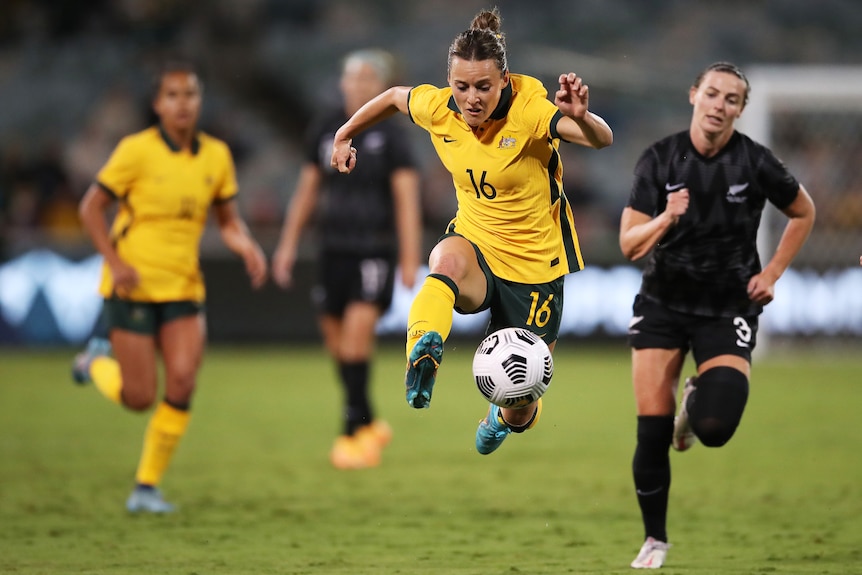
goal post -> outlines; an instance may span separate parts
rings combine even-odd
[[[759,346],[761,352],[768,350],[775,336],[862,335],[862,270],[858,266],[862,251],[862,137],[862,66],[808,66],[772,65],[749,67],[747,72],[751,85],[750,99],[737,125],[740,131],[772,149],[811,194],[817,208],[815,228],[802,251],[776,287],[777,299],[764,310]],[[773,253],[787,220],[771,204],[764,212],[758,239],[758,248],[764,264]]]

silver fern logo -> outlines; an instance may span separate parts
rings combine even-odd
[[[742,203],[746,200],[746,196],[742,193],[748,188],[749,184],[747,181],[747,183],[730,185],[726,197],[727,201],[731,203]]]

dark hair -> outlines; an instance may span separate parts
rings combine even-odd
[[[152,77],[151,88],[151,99],[155,99],[158,95],[164,78],[168,75],[174,73],[186,73],[197,77],[200,91],[203,92],[203,84],[199,73],[196,66],[188,60],[176,59],[168,60],[162,63],[155,72]]]
[[[508,70],[508,65],[506,52],[505,37],[501,30],[501,17],[499,11],[496,7],[491,10],[484,10],[480,12],[473,18],[469,29],[459,34],[451,44],[448,52],[447,73],[451,68],[452,57],[457,57],[467,61],[494,60],[502,74]]]
[[[744,82],[745,88],[743,102],[743,107],[747,104],[751,90],[749,82],[742,70],[736,65],[732,63],[724,61],[720,61],[711,64],[704,69],[696,78],[693,85],[696,89],[699,87],[707,73],[712,71],[733,74]]]

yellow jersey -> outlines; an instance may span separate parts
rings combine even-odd
[[[119,207],[111,228],[111,238],[120,258],[137,270],[140,280],[138,286],[122,298],[134,301],[157,302],[190,300],[205,301],[205,289],[199,262],[199,246],[211,204],[232,199],[238,190],[232,156],[225,142],[203,133],[198,133],[191,151],[179,149],[158,125],[122,139],[96,178],[97,184],[119,200]],[[112,297],[114,289],[110,268],[104,264],[99,292],[105,297]]]
[[[446,230],[462,235],[478,246],[494,274],[503,279],[520,283],[545,283],[584,268],[571,208],[562,188],[562,165],[558,149],[559,139],[555,126],[563,115],[547,97],[547,91],[538,79],[510,73],[510,83],[502,92],[499,105],[486,122],[474,133],[464,120],[454,101],[450,87],[440,88],[429,85],[416,86],[410,91],[408,103],[410,120],[427,131],[442,163],[452,175],[459,209]]]

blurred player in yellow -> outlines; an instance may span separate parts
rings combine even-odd
[[[126,504],[129,512],[172,512],[173,506],[164,500],[158,486],[189,423],[190,405],[205,347],[205,288],[199,264],[199,245],[211,207],[224,243],[242,258],[254,288],[262,286],[268,276],[265,256],[238,213],[235,199],[238,189],[232,156],[226,143],[197,130],[202,101],[202,86],[193,66],[178,62],[166,65],[157,76],[153,107],[160,123],[122,139],[80,203],[79,215],[95,246],[105,259],[99,291],[104,298],[103,318],[111,341],[93,337],[84,352],[77,356],[72,371],[76,383],[91,383],[108,399],[133,411],[145,411],[156,402],[158,392],[157,355],[164,361],[165,392],[148,424],[136,476],[136,484]],[[106,214],[115,204],[118,210],[109,231]]]
[[[301,233],[314,217],[318,233],[319,275],[314,292],[320,327],[327,350],[336,363],[343,390],[343,428],[330,453],[331,464],[340,469],[356,469],[376,466],[380,462],[381,450],[391,439],[391,430],[385,421],[375,417],[369,391],[370,361],[375,345],[375,331],[378,320],[391,304],[396,271],[399,266],[401,284],[413,288],[420,261],[421,225],[419,206],[419,177],[406,135],[396,119],[381,123],[361,135],[356,144],[368,150],[369,158],[350,178],[338,173],[330,165],[332,140],[336,130],[365,103],[391,85],[395,61],[389,53],[373,48],[349,53],[344,60],[340,79],[341,105],[312,123],[306,140],[305,159],[285,220],[281,238],[272,260],[272,277],[283,289],[290,286]]]
[[[553,102],[539,79],[510,72],[498,10],[482,10],[448,48],[448,87],[424,86],[391,88],[362,107],[335,134],[332,164],[342,172],[351,172],[356,164],[358,146],[353,148],[351,139],[378,122],[400,111],[428,132],[438,156],[452,176],[458,202],[458,212],[429,257],[430,272],[411,306],[408,319],[406,393],[408,403],[415,408],[428,408],[437,371],[442,360],[443,344],[451,329],[453,308],[463,314],[491,309],[489,332],[505,327],[524,327],[541,336],[553,350],[561,320],[564,276],[583,267],[571,209],[562,187],[562,168],[558,147],[560,140],[598,149],[612,144],[612,131],[602,119],[588,110],[589,87],[575,73],[561,74]],[[540,414],[541,400],[515,410],[491,405],[476,433],[476,449],[483,454],[494,452],[511,432],[522,432],[534,426]]]

